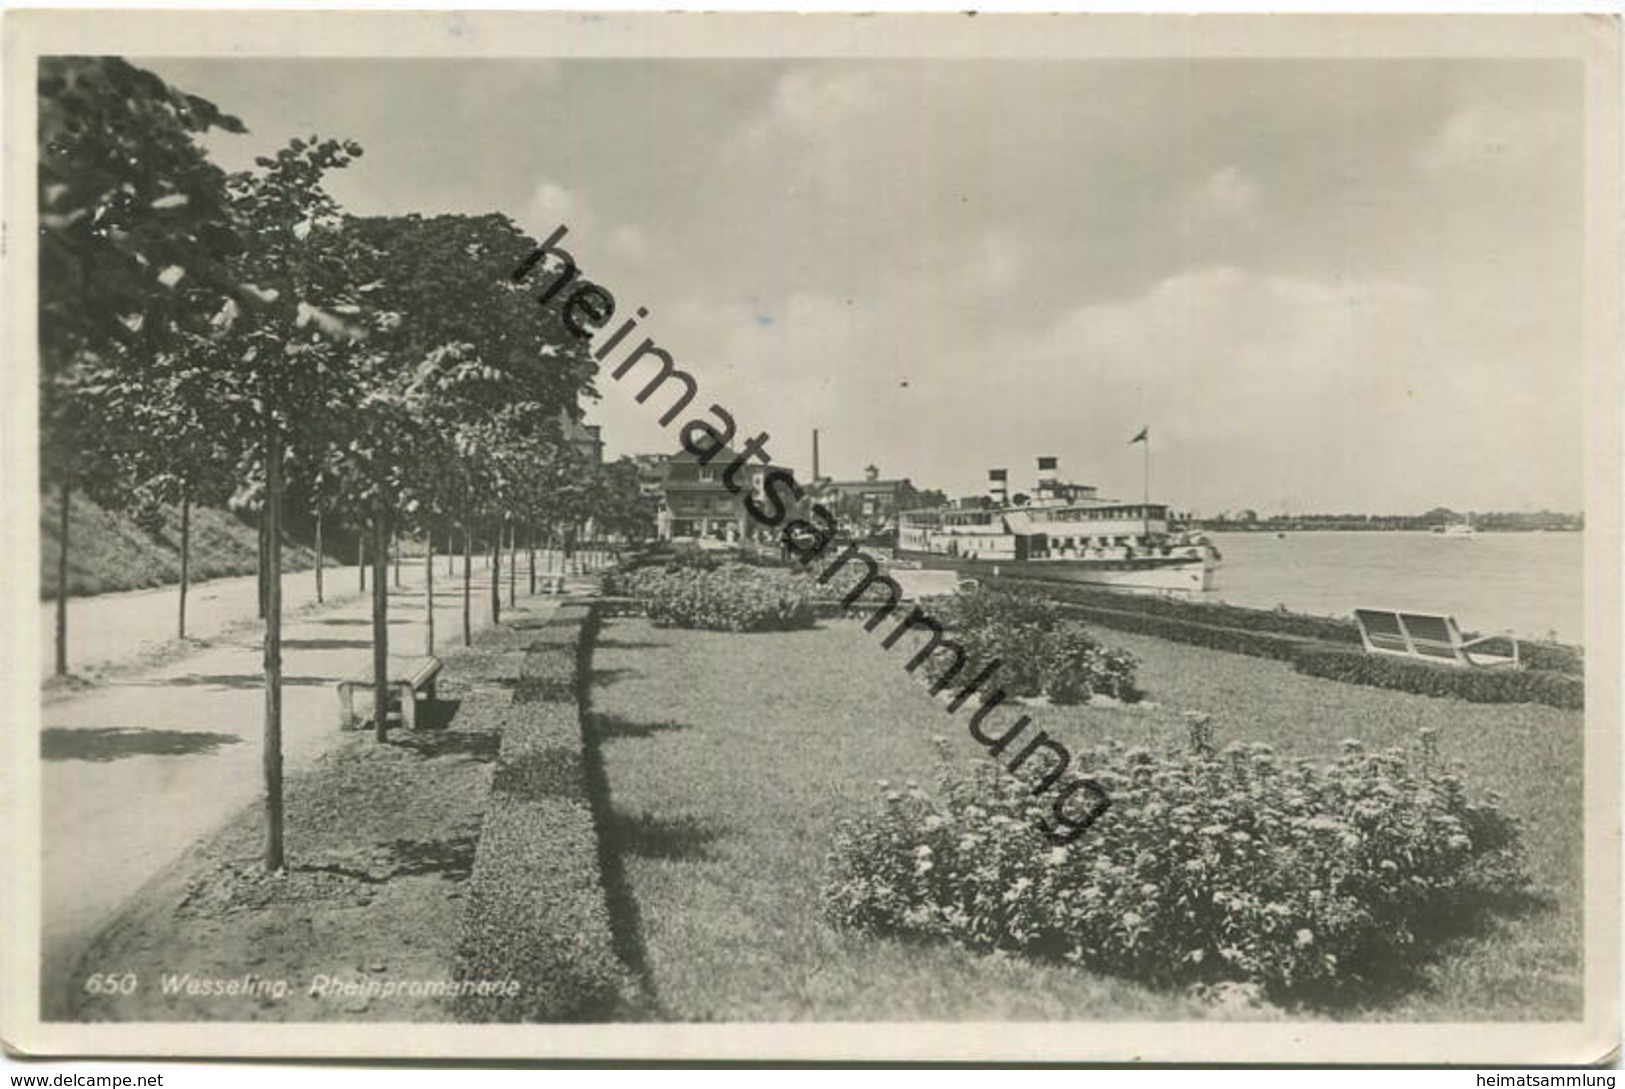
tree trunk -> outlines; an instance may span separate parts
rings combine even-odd
[[[403,584],[401,571],[402,559],[401,553],[402,549],[400,536],[397,532],[393,537],[394,559],[394,588],[401,589]]]
[[[67,615],[71,484],[65,476],[60,486],[60,524],[55,631],[55,674],[62,677],[67,674],[67,641],[68,619]]]
[[[456,550],[455,539],[455,531],[448,527],[446,559],[447,565],[446,574],[450,575],[454,574],[454,558]]]
[[[374,709],[375,739],[382,744],[387,738],[389,701],[390,691],[388,681],[388,630],[387,626],[389,545],[390,539],[387,514],[381,500],[375,511],[373,523],[373,635]]]
[[[498,523],[491,548],[490,561],[490,571],[491,622],[494,627],[499,624],[501,605],[500,566],[502,543],[501,525]]]
[[[533,597],[536,593],[536,569],[535,562],[536,558],[535,535],[534,526],[527,528],[528,571],[529,579],[529,594]]]
[[[435,624],[433,532],[431,528],[426,534],[425,571],[425,614],[426,636],[426,654],[433,656],[435,652]]]
[[[259,523],[257,577],[258,607],[258,617],[263,620],[267,615],[267,568],[269,553],[266,531],[268,523],[267,505],[269,501],[268,496],[262,500]],[[269,488],[267,481],[267,493]]]
[[[462,619],[464,646],[470,646],[472,641],[471,630],[471,570],[472,538],[471,529],[464,527],[463,604]]]
[[[509,554],[508,574],[509,594],[509,606],[511,610],[516,607],[516,581],[517,559],[516,528],[515,524],[510,524],[508,532]]]
[[[262,512],[266,545],[265,567],[265,622],[263,642],[264,687],[265,691],[263,765],[266,794],[266,817],[265,864],[268,871],[276,872],[284,869],[283,822],[283,776],[281,734],[281,618],[280,563],[281,441],[272,419],[267,419],[265,440],[266,468],[266,497]]]
[[[189,565],[190,495],[189,488],[183,488],[182,500],[180,542],[180,574],[178,604],[178,638],[184,640],[186,636],[187,599],[189,583]]]
[[[315,514],[314,537],[315,563],[315,585],[317,602],[321,604],[324,600],[324,589],[323,582],[324,570],[323,519],[322,514],[319,509]]]
[[[357,530],[358,538],[358,556],[357,567],[359,588],[361,592],[365,592],[366,588],[366,530],[364,526],[358,526]]]

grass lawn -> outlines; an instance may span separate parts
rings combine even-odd
[[[936,767],[929,739],[947,735],[969,757],[986,758],[965,731],[969,708],[952,718],[903,672],[906,643],[888,652],[856,623],[836,622],[802,633],[732,634],[656,629],[640,618],[607,621],[595,652],[592,726],[601,747],[611,804],[608,850],[623,872],[610,881],[626,949],[649,985],[659,1016],[676,1020],[901,1019],[1169,1019],[1284,1016],[1277,1010],[1208,1008],[1184,996],[1067,967],[834,932],[820,918],[817,897],[835,825],[878,808],[877,779],[929,781]],[[1474,788],[1497,790],[1526,822],[1530,862],[1546,904],[1455,947],[1428,969],[1424,986],[1395,1003],[1347,1016],[1403,1020],[1565,1020],[1580,1015],[1581,775],[1583,714],[1530,705],[1476,705],[1345,685],[1298,675],[1284,664],[1111,632],[1104,639],[1141,657],[1140,681],[1156,709],[1044,708],[1029,710],[1035,723],[1079,750],[1104,738],[1178,743],[1180,709],[1212,712],[1218,740],[1267,740],[1285,754],[1332,758],[1342,738],[1358,737],[1372,747],[1412,743],[1420,727],[1436,726],[1445,756],[1466,761]]]

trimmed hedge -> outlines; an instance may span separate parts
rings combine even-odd
[[[1068,614],[1079,616],[1100,626],[1246,655],[1290,661],[1312,642],[1303,637],[1223,627],[1143,613],[1070,604],[1062,606]]]
[[[1573,711],[1584,708],[1584,680],[1566,674],[1534,669],[1473,669],[1437,665],[1331,647],[1304,649],[1295,658],[1296,671],[1312,676],[1430,696],[1451,696],[1472,702],[1489,703],[1535,702]]]
[[[1069,604],[1064,609],[1099,626],[1230,652],[1287,661],[1304,675],[1437,697],[1453,697],[1480,703],[1536,702],[1563,709],[1584,709],[1584,680],[1577,676],[1543,669],[1469,669],[1368,654],[1361,649],[1285,635],[1207,625],[1147,614]]]
[[[1351,620],[1274,610],[1257,609],[1216,602],[1196,601],[1153,594],[1128,593],[1074,584],[1002,576],[986,580],[995,585],[1015,587],[1041,587],[1056,600],[1088,606],[1135,613],[1210,626],[1260,632],[1333,642],[1359,643],[1358,629]]]
[[[519,995],[463,996],[457,1002],[458,1015],[475,1022],[544,1022],[608,1020],[636,998],[636,981],[616,954],[584,761],[579,697],[583,644],[592,637],[596,616],[588,605],[566,602],[547,626],[537,630],[503,723],[499,761],[492,778],[492,792],[475,857],[457,963],[457,979],[520,982]]]
[[[1361,643],[1357,624],[1351,619],[1296,613],[1281,609],[1259,609],[1216,602],[1197,601],[1146,594],[1134,594],[1071,584],[1001,576],[984,578],[987,584],[1004,588],[1043,587],[1045,593],[1059,601],[1080,605],[1234,630],[1249,631],[1357,646]],[[1528,668],[1583,675],[1583,650],[1570,645],[1519,639],[1518,644],[1522,662]],[[1511,643],[1507,637],[1499,637],[1481,648],[1485,653],[1511,655]],[[1476,638],[1475,634],[1467,631],[1466,638]]]

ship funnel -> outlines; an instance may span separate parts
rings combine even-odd
[[[1058,458],[1051,456],[1039,456],[1037,460],[1037,491],[1042,493],[1053,491],[1057,482],[1058,470]]]
[[[989,469],[988,474],[989,481],[988,488],[988,494],[995,504],[1002,506],[1008,504],[1008,486],[1007,481],[1008,473],[1006,469]]]

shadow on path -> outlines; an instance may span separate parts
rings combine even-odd
[[[264,687],[264,675],[260,673],[246,674],[197,674],[144,681],[119,681],[114,683],[113,687],[149,687],[160,688],[174,686],[210,686],[243,689],[258,689]],[[303,675],[283,675],[282,686],[328,686],[336,683],[337,678]]]
[[[328,650],[337,649],[360,649],[371,648],[371,640],[330,639],[322,638],[312,639],[284,639],[281,644],[284,649]]]
[[[329,856],[330,861],[306,863],[293,867],[294,871],[309,873],[329,873],[367,884],[383,884],[396,877],[436,874],[449,881],[465,881],[471,876],[478,840],[477,833],[434,840],[399,840]]]
[[[46,728],[41,735],[41,758],[48,761],[77,760],[103,762],[144,755],[179,756],[216,752],[225,745],[238,744],[242,739],[235,735],[209,732],[160,729],[107,727],[103,728]]]

